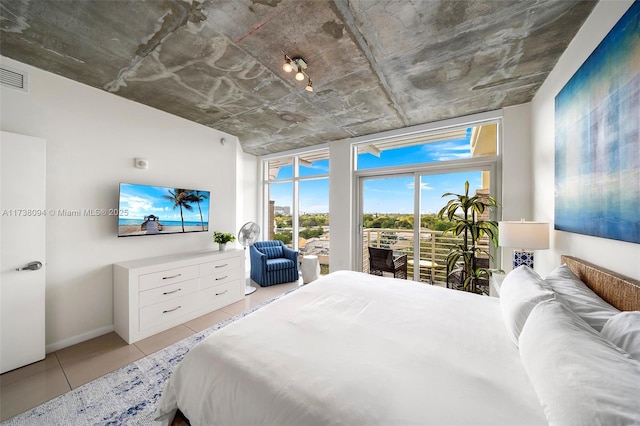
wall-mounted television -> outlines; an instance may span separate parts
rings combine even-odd
[[[128,183],[120,183],[119,198],[118,236],[121,237],[200,232],[207,232],[209,219],[210,191],[169,187],[144,185]]]

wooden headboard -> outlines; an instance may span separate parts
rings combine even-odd
[[[640,281],[627,277],[585,261],[574,257],[563,255],[561,259],[575,275],[604,300],[618,309],[625,311],[640,310]]]

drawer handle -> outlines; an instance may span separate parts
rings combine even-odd
[[[222,276],[224,277],[216,278],[215,277],[216,282],[218,280],[223,280],[227,278],[229,276]]]
[[[229,264],[224,264],[222,265],[216,265],[215,267],[216,269],[219,268],[225,267]]]
[[[163,280],[176,278],[181,276],[181,274],[177,274],[172,276],[166,277],[161,278],[163,279]]]
[[[177,307],[169,310],[165,310],[164,309],[163,314],[165,313],[169,313],[177,310],[181,308],[181,306],[179,306]]]
[[[167,295],[175,293],[182,290],[180,289],[182,288],[178,288],[178,289],[171,291],[167,292],[163,292],[163,295]]]
[[[216,296],[225,294],[228,290],[226,290],[220,293],[217,293],[215,294]]]

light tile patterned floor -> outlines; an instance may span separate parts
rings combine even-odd
[[[262,288],[258,286],[256,291],[238,302],[175,327],[130,345],[113,332],[49,354],[44,360],[0,375],[0,421],[5,420],[113,371],[147,355],[155,352],[198,332],[258,305],[301,284],[301,281]]]

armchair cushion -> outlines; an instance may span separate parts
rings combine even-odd
[[[276,259],[268,259],[266,265],[266,270],[267,272],[286,269],[294,268],[293,260],[282,258]]]
[[[271,259],[282,258],[283,256],[283,250],[281,246],[273,246],[271,247],[264,247],[260,248],[260,251],[266,255],[267,259]]]

